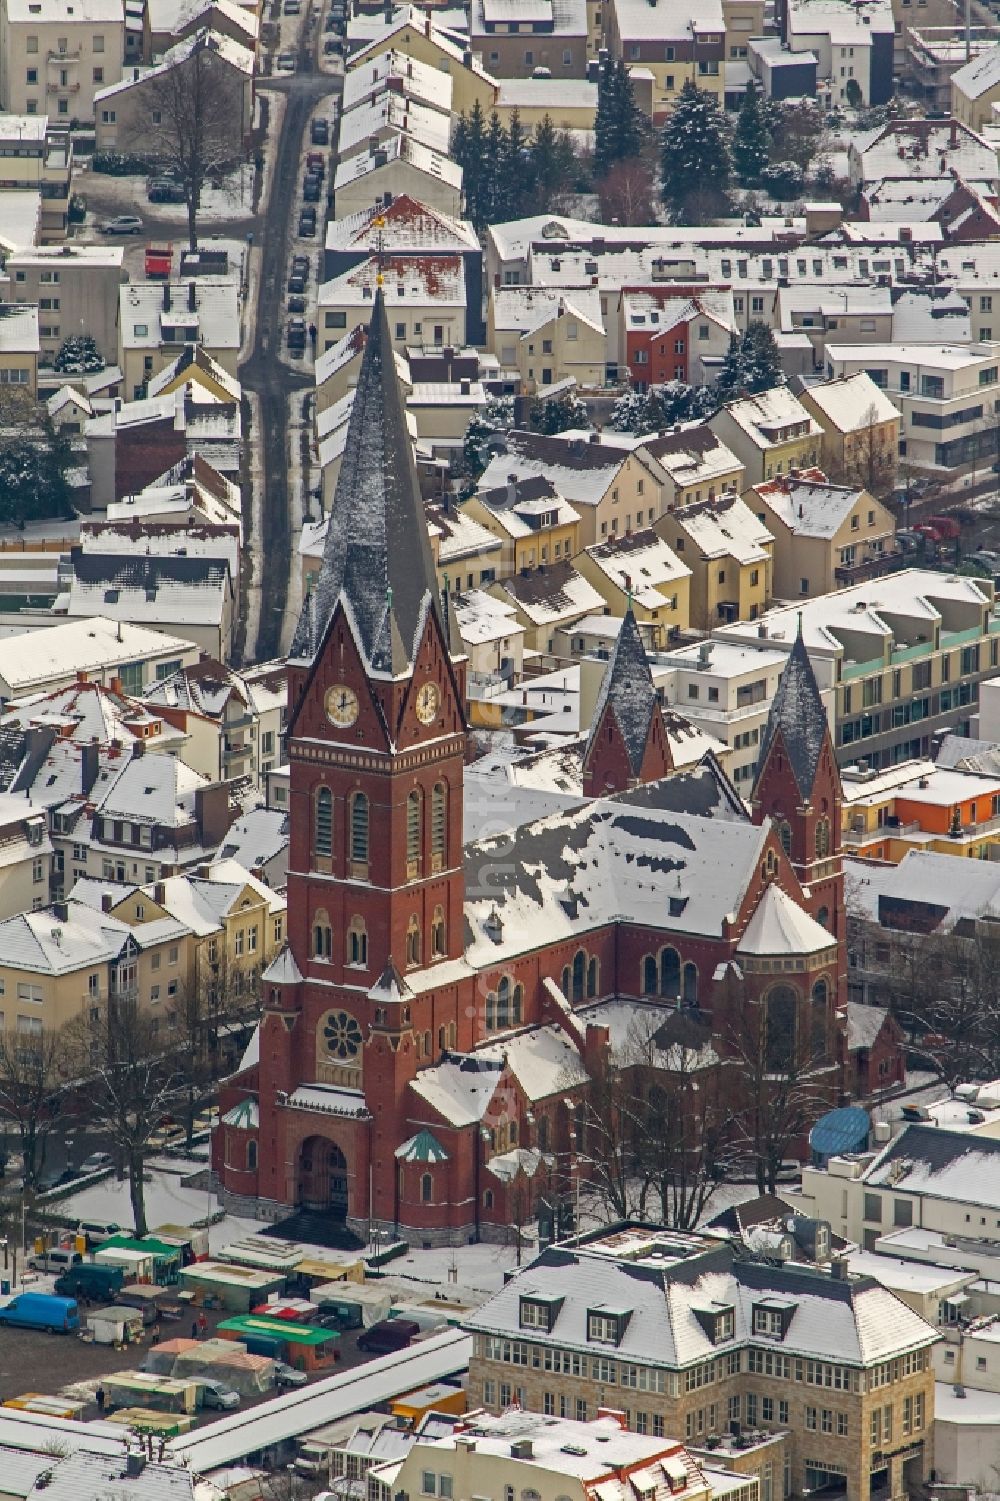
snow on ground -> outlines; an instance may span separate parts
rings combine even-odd
[[[150,1168],[145,1193],[147,1223],[152,1228],[162,1224],[191,1225],[218,1211],[218,1199],[204,1189],[183,1186],[180,1176],[203,1169],[203,1162],[172,1162],[169,1170],[164,1166]],[[59,1213],[69,1219],[85,1219],[114,1222],[131,1228],[133,1220],[127,1180],[119,1181],[113,1176],[59,1201]],[[211,1247],[215,1249],[260,1229],[260,1221],[227,1215],[223,1221],[212,1225],[210,1233]]]
[[[488,1293],[498,1291],[504,1286],[504,1274],[518,1265],[514,1246],[484,1243],[426,1250],[414,1249],[405,1257],[393,1261],[386,1266],[386,1275],[443,1289],[451,1285]],[[534,1246],[522,1251],[522,1262],[532,1259]]]

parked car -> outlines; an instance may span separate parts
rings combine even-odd
[[[306,346],[307,332],[305,323],[302,318],[291,318],[288,324],[287,339],[289,350],[304,350]]]
[[[34,1184],[35,1193],[47,1193],[74,1179],[76,1175],[74,1171],[68,1168],[50,1168],[37,1175]]]
[[[82,1263],[83,1257],[78,1251],[54,1247],[42,1252],[37,1252],[28,1258],[28,1266],[33,1270],[40,1272],[61,1274],[70,1271]]]
[[[303,184],[302,196],[305,203],[318,203],[321,196],[321,184],[318,179],[311,177],[305,177]]]
[[[295,73],[297,64],[295,54],[291,52],[284,52],[279,54],[276,60],[275,66],[276,72]]]
[[[329,121],[324,117],[315,117],[311,123],[311,144],[316,145],[327,145],[329,141]]]
[[[306,155],[305,161],[307,172],[318,174],[321,179],[324,176],[325,170],[325,158],[323,153],[318,150],[310,150]]]
[[[283,7],[283,14],[287,16],[296,16],[301,14],[301,0],[284,0]]]
[[[302,253],[293,255],[291,263],[292,269],[300,272],[308,278],[311,270],[311,262],[309,256]]]
[[[101,233],[109,235],[130,235],[142,233],[144,227],[143,222],[140,218],[134,215],[122,214],[105,221],[99,227]]]
[[[334,37],[325,39],[323,50],[325,55],[337,54],[342,51],[342,43],[339,38]]]
[[[332,12],[326,16],[323,29],[327,32],[335,31],[338,28],[339,22]]]
[[[301,211],[299,219],[298,232],[299,236],[304,237],[314,237],[316,233],[316,214],[314,209],[312,210],[306,208]]]
[[[111,1166],[113,1160],[110,1153],[103,1151],[95,1151],[87,1156],[80,1164],[79,1171],[81,1175],[92,1173]]]
[[[307,1373],[292,1366],[283,1361],[274,1361],[274,1374],[276,1387],[298,1387],[306,1384],[308,1379]]]
[[[186,201],[183,186],[168,178],[159,178],[152,181],[147,187],[147,196],[150,202],[180,204]]]
[[[89,1245],[101,1244],[123,1232],[123,1227],[115,1222],[102,1222],[86,1220],[79,1220],[74,1228],[74,1234],[85,1237]]]
[[[375,1354],[391,1353],[408,1347],[411,1341],[419,1332],[420,1326],[415,1321],[402,1318],[394,1318],[380,1321],[363,1332],[358,1338],[357,1343],[358,1349]]]
[[[295,294],[288,297],[287,302],[288,312],[292,314],[303,315],[306,310],[306,301],[304,296]]]
[[[200,1381],[202,1406],[205,1408],[220,1409],[231,1409],[240,1405],[240,1394],[217,1381]]]
[[[288,284],[288,289],[289,293],[302,295],[305,291],[306,285],[306,279],[301,273],[293,270],[289,277]]]
[[[0,1309],[0,1325],[38,1329],[67,1334],[79,1328],[79,1312],[77,1303],[73,1299],[36,1292],[25,1292],[16,1296]]]
[[[125,1271],[123,1267],[80,1260],[57,1277],[54,1284],[54,1291],[63,1296],[97,1302],[104,1304],[111,1303],[124,1286]]]

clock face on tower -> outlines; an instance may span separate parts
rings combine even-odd
[[[343,684],[335,684],[326,691],[324,703],[327,716],[331,723],[340,728],[346,728],[353,724],[358,716],[359,707],[357,695],[351,688]]]
[[[436,684],[431,681],[423,685],[419,691],[416,701],[416,714],[422,724],[430,724],[437,716],[440,700],[439,690]]]

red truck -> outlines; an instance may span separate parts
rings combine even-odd
[[[173,248],[171,243],[159,244],[148,244],[145,250],[145,274],[148,278],[153,277],[169,278],[172,272],[173,258]]]

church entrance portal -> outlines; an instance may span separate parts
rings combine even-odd
[[[312,1136],[303,1142],[300,1153],[298,1186],[300,1206],[309,1210],[324,1212],[340,1223],[345,1222],[348,1208],[347,1163],[343,1153],[336,1143],[319,1136]]]

